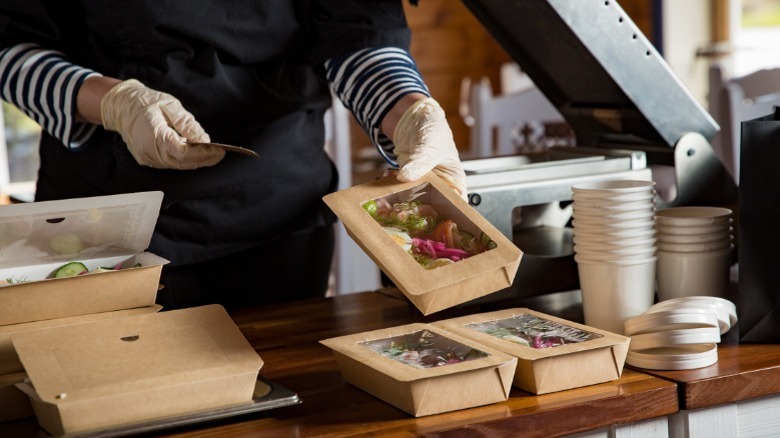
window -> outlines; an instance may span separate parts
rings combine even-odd
[[[3,101],[0,113],[0,119],[3,123],[0,133],[0,189],[3,193],[24,201],[32,201],[36,177],[39,164],[38,146],[41,130],[40,126],[13,106]]]
[[[732,25],[731,33],[734,58],[734,73],[739,76],[764,68],[780,67],[780,3],[776,0],[733,0],[731,5]]]

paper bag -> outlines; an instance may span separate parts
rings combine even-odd
[[[775,113],[741,123],[741,136],[739,200],[738,252],[739,258],[739,320],[740,342],[769,343],[780,343],[780,337],[780,263],[780,180],[780,108],[775,107]]]

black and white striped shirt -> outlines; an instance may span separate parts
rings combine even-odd
[[[325,61],[326,77],[336,95],[354,115],[388,163],[396,165],[392,141],[381,132],[380,125],[383,118],[396,102],[405,95],[416,92],[431,96],[410,54],[400,48],[365,48],[346,56]]]
[[[76,121],[76,96],[79,88],[86,78],[100,74],[92,70],[74,65],[68,61],[62,53],[42,48],[33,44],[19,44],[0,51],[0,98],[15,105],[68,148],[75,150],[83,146],[97,126]],[[354,115],[388,163],[396,165],[392,141],[380,131],[381,121],[396,102],[406,94],[417,92],[429,96],[429,92],[411,56],[404,50],[396,48],[369,48],[345,56],[325,61],[326,76],[335,94]]]
[[[80,148],[89,138],[96,127],[92,124],[76,122],[76,92],[86,78],[98,74],[91,70],[74,65],[67,60],[62,53],[44,49],[32,44],[20,44],[8,48],[0,52],[0,98],[14,105],[35,121],[47,132],[59,140],[67,147],[74,150]]]

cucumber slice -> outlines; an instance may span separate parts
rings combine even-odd
[[[497,245],[488,235],[483,232],[481,232],[480,237],[481,242],[489,249],[493,249],[497,247]]]
[[[83,263],[79,262],[69,262],[56,270],[54,274],[54,278],[61,278],[75,276],[81,273],[81,272],[88,271],[87,267]]]
[[[456,246],[461,249],[469,251],[473,246],[474,235],[467,231],[459,229],[456,235],[453,236],[455,241]]]
[[[77,254],[86,248],[78,234],[72,233],[68,233],[52,236],[49,241],[49,247],[58,254]]]

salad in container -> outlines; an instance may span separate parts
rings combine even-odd
[[[458,305],[503,289],[512,285],[522,256],[522,251],[436,175],[429,173],[419,180],[411,182],[399,182],[393,174],[327,195],[323,199],[342,222],[348,235],[355,241],[389,278],[401,293],[425,315]]]

